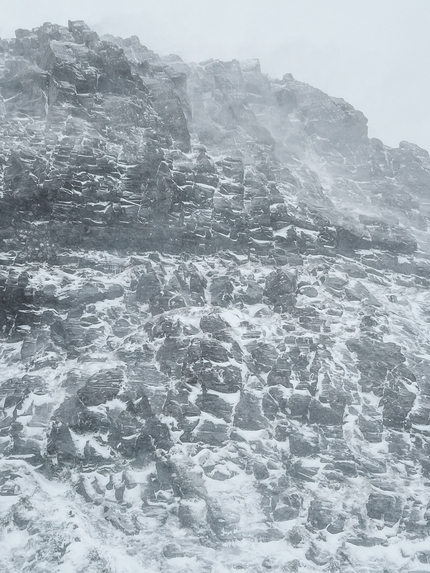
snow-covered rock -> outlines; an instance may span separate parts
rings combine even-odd
[[[34,30],[17,30],[15,40],[0,40],[0,562],[2,571],[80,573],[284,571],[405,572],[427,571],[430,524],[430,262],[429,218],[430,160],[427,152],[405,141],[395,150],[367,137],[366,118],[351,106],[287,75],[276,81],[262,73],[258,61],[185,63],[177,56],[159,57],[134,38],[99,37],[82,22],[70,22],[68,28],[47,23]]]

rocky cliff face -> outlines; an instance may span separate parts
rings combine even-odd
[[[57,571],[62,573],[199,572],[423,572],[429,570],[430,496],[430,281],[430,160],[427,152],[405,141],[395,150],[367,137],[366,118],[348,104],[287,76],[275,81],[261,73],[258,61],[185,63],[177,56],[161,58],[132,38],[99,37],[82,22],[70,22],[68,28],[46,24],[32,31],[17,30],[15,40],[0,40],[0,454],[0,563],[4,573]]]

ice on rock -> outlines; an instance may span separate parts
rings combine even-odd
[[[15,39],[0,42],[0,569],[8,573],[38,571],[82,573],[278,571],[293,572],[422,572],[429,565],[430,505],[430,372],[429,157],[427,151],[403,141],[396,150],[367,137],[367,119],[348,103],[294,79],[289,73],[277,81],[262,73],[259,61],[184,63],[179,56],[160,57],[135,38],[100,37],[81,21],[69,22],[68,28],[48,23],[33,30],[17,30]]]

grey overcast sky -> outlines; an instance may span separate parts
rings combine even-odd
[[[212,57],[225,60],[259,58],[264,72],[273,77],[281,77],[287,72],[333,96],[343,97],[369,118],[369,136],[381,138],[388,146],[397,147],[401,140],[408,140],[430,150],[430,0],[0,0],[0,38],[12,38],[16,28],[34,28],[46,21],[67,25],[68,19],[82,19],[100,34],[110,33],[124,37],[137,34],[141,42],[161,55],[177,53],[186,61],[201,61]]]

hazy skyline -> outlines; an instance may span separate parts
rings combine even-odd
[[[14,29],[38,27],[46,20],[67,26],[68,19],[82,19],[100,34],[107,33],[125,37],[136,34],[143,43],[161,55],[177,53],[186,61],[201,61],[212,57],[225,60],[259,58],[263,71],[273,77],[281,77],[286,73],[292,73],[296,79],[306,82],[336,97],[342,97],[364,113],[369,120],[369,136],[381,138],[388,146],[397,147],[401,140],[408,140],[430,150],[430,65],[430,2],[426,0],[268,0],[219,0],[215,3],[207,0],[160,0],[153,2],[130,0],[64,0],[60,2],[52,0],[0,0],[1,11],[0,38],[14,37]]]

